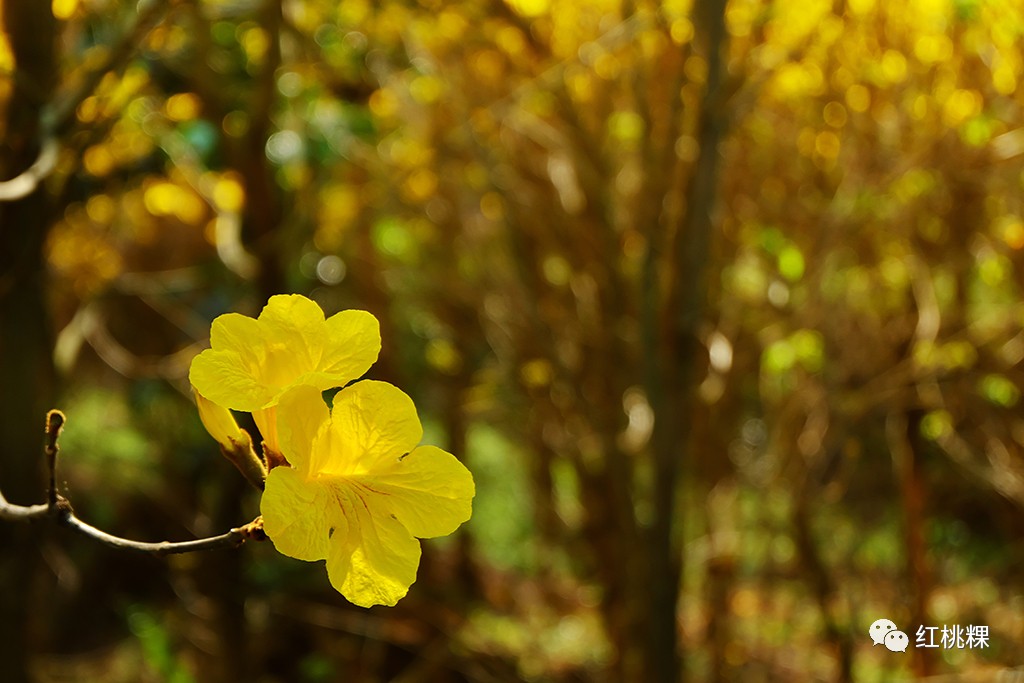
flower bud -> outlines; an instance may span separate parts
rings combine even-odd
[[[254,451],[251,438],[247,432],[240,428],[229,410],[207,399],[193,388],[200,419],[208,433],[219,443],[222,454],[235,465],[248,481],[262,491],[267,472],[264,463]]]

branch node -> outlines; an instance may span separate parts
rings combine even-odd
[[[55,503],[50,508],[51,514],[60,517],[65,517],[74,515],[74,511],[70,500],[63,496],[64,495],[57,494]]]
[[[263,527],[263,520],[261,515],[251,522],[236,529],[231,530],[238,532],[244,540],[257,541],[265,541],[268,537]]]

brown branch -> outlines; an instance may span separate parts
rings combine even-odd
[[[42,519],[51,519],[60,525],[115,549],[143,552],[158,555],[179,554],[225,548],[236,547],[247,540],[262,540],[266,538],[262,528],[261,517],[241,527],[232,529],[221,535],[179,542],[164,541],[158,542],[149,542],[137,541],[116,536],[103,531],[83,521],[76,516],[67,500],[59,495],[53,508],[45,504],[23,506],[9,503],[0,491],[0,519],[15,521],[30,521]]]
[[[0,202],[13,201],[24,198],[33,192],[36,188],[55,168],[59,153],[59,145],[55,137],[47,136],[41,146],[37,157],[30,167],[15,177],[4,181],[0,181]]]
[[[56,491],[56,459],[59,452],[58,438],[67,419],[61,411],[54,409],[48,412],[46,418],[46,442],[44,450],[47,458],[48,477],[47,492],[47,506],[49,511],[54,511],[58,503],[58,495]]]
[[[60,410],[52,410],[47,413],[45,452],[48,470],[47,503],[26,506],[10,503],[0,490],[0,519],[23,522],[45,519],[53,520],[57,524],[115,549],[143,552],[158,555],[179,554],[239,546],[247,540],[259,541],[266,540],[261,517],[220,535],[178,542],[165,541],[157,542],[137,541],[116,536],[101,530],[83,521],[76,516],[69,501],[56,492],[56,462],[59,451],[58,438],[66,419]]]

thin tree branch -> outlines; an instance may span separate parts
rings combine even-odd
[[[53,409],[48,412],[46,418],[46,443],[44,449],[47,460],[48,475],[47,492],[47,507],[49,512],[54,512],[58,504],[58,495],[56,489],[56,459],[59,452],[58,438],[66,419],[65,415],[59,410]]]
[[[0,181],[0,202],[17,200],[27,196],[32,193],[41,181],[48,177],[55,167],[59,154],[59,145],[55,137],[48,135],[43,142],[37,157],[30,167],[15,177],[5,181]]]
[[[25,506],[10,503],[0,490],[0,519],[14,521],[52,520],[57,524],[115,549],[143,552],[158,555],[179,554],[225,548],[236,547],[248,540],[259,541],[266,540],[261,517],[220,535],[186,541],[142,542],[115,536],[90,525],[76,516],[69,501],[56,492],[56,462],[59,451],[58,438],[66,419],[60,410],[52,410],[47,413],[45,452],[48,470],[47,503]]]
[[[122,550],[130,550],[151,553],[158,555],[179,554],[225,548],[237,547],[247,540],[259,540],[253,535],[257,533],[263,535],[262,522],[259,518],[248,524],[238,528],[234,528],[223,534],[189,541],[172,542],[168,541],[156,542],[143,542],[126,539],[109,534],[78,519],[72,514],[68,514],[63,521],[64,525],[84,535],[94,539],[110,547]]]

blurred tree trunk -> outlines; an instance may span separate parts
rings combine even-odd
[[[51,335],[46,307],[43,247],[50,218],[50,199],[41,185],[28,195],[10,202],[0,202],[0,482],[7,497],[17,504],[36,503],[43,501],[42,454],[43,421],[46,410],[52,407],[54,384]],[[8,180],[28,170],[40,151],[40,117],[55,85],[55,24],[50,3],[33,0],[8,0],[1,4],[3,25],[11,45],[17,69],[0,147],[0,180]],[[10,524],[0,525],[0,583],[4,588],[4,598],[0,602],[0,661],[5,683],[27,682],[29,655],[33,647],[30,624],[31,587],[40,565],[31,526]]]
[[[812,521],[815,516],[813,502],[820,494],[813,471],[804,471],[797,489],[792,518],[796,546],[802,567],[807,577],[821,613],[826,637],[832,647],[837,658],[837,669],[836,680],[842,683],[851,683],[853,679],[853,643],[849,628],[845,627],[841,612],[841,597],[836,581],[822,557],[813,529]]]
[[[472,374],[464,369],[448,380],[444,386],[443,417],[448,450],[458,458],[464,462],[467,450],[469,421],[465,410],[466,395],[472,383]],[[475,560],[476,555],[470,534],[463,532],[456,535],[458,547],[458,565],[456,571],[457,582],[461,592],[460,599],[465,603],[482,595],[483,590]],[[461,357],[467,359],[467,354],[463,353]]]
[[[707,278],[719,161],[719,145],[727,128],[723,103],[724,57],[727,41],[724,16],[725,0],[702,0],[694,6],[694,23],[705,40],[702,46],[708,69],[698,129],[699,155],[685,186],[686,209],[671,252],[671,287],[664,302],[667,327],[666,351],[645,354],[653,361],[645,375],[655,419],[652,441],[654,468],[654,517],[649,544],[649,633],[646,656],[652,682],[675,683],[683,678],[678,640],[677,614],[682,567],[681,538],[685,523],[677,497],[693,427],[694,400],[698,384],[699,327],[706,306]],[[645,296],[657,296],[651,290]]]
[[[211,683],[231,683],[248,680],[249,666],[255,656],[248,651],[248,628],[244,609],[246,595],[244,569],[247,554],[239,549],[201,553],[201,566],[203,573],[203,590],[210,602],[211,610],[210,617],[216,637],[215,650],[201,669],[199,680]],[[222,467],[216,480],[214,506],[211,516],[211,529],[220,530],[237,526],[245,513],[242,503],[250,489],[247,483],[232,467]]]
[[[900,416],[890,416],[887,426],[890,430],[890,448],[895,461],[901,494],[906,550],[908,589],[911,605],[911,624],[928,624],[927,607],[931,583],[927,557],[927,547],[924,532],[926,521],[926,484],[922,467],[922,460],[926,444],[921,432],[921,423],[926,413],[920,409],[913,409]],[[931,675],[933,666],[927,651],[921,648],[913,648],[912,668],[916,677],[925,677]],[[908,632],[909,636],[914,637],[914,632]]]

